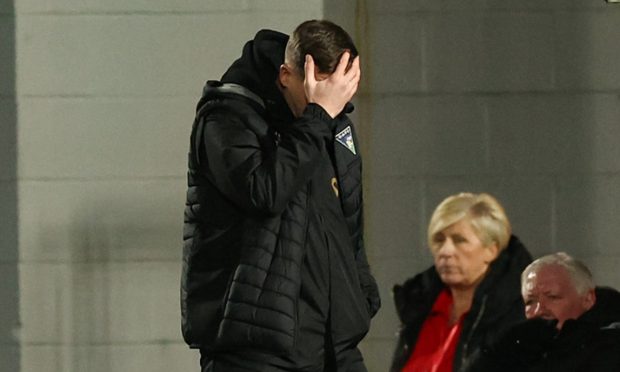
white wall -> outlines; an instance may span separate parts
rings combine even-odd
[[[198,371],[198,352],[189,350],[180,337],[179,294],[182,216],[186,185],[186,155],[194,108],[205,80],[219,78],[229,64],[240,55],[243,44],[260,28],[273,28],[287,32],[303,20],[322,16],[321,1],[188,0],[182,1],[124,0],[106,1],[60,0],[56,1],[22,0],[15,1],[16,38],[17,142],[19,209],[19,312],[22,325],[18,332],[22,371],[94,372],[99,371]]]

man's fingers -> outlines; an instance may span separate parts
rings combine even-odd
[[[354,74],[359,75],[361,70],[360,67],[360,60],[359,56],[356,56],[353,61],[350,68],[347,72],[346,74]]]
[[[352,59],[350,51],[345,51],[340,58],[335,70],[332,74],[320,74],[321,78],[317,80],[314,74],[317,73],[317,68],[311,56],[306,56],[304,69],[306,74],[305,81],[305,88],[308,102],[316,103],[320,105],[328,112],[331,117],[334,117],[340,113],[347,102],[354,96],[358,89],[361,75],[360,63],[359,56]],[[351,68],[347,68],[350,64]]]
[[[305,63],[304,67],[305,71],[305,78],[307,82],[312,84],[316,83],[315,80],[315,67],[313,59],[311,55],[306,55],[305,58]]]
[[[357,82],[360,80],[361,76],[361,70],[359,66],[359,56],[354,59],[354,60],[351,67],[345,76],[351,81],[353,82]]]
[[[346,92],[347,101],[351,100],[356,93],[358,89],[359,85],[359,82],[355,82],[355,83],[350,84]]]
[[[334,75],[338,75],[340,76],[345,75],[346,68],[350,57],[350,53],[346,50],[341,57],[339,63],[336,68]]]

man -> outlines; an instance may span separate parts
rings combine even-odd
[[[522,274],[522,294],[525,305],[526,319],[539,318],[557,320],[557,328],[561,329],[564,323],[570,319],[577,319],[593,307],[596,301],[595,286],[589,269],[581,262],[572,258],[564,253],[557,253],[540,258],[528,266]]]
[[[366,371],[357,344],[368,331],[370,318],[376,313],[380,305],[376,283],[370,273],[362,241],[361,163],[353,125],[346,114],[352,110],[350,100],[356,92],[360,78],[359,58],[351,38],[342,28],[328,21],[307,21],[298,26],[291,37],[275,31],[261,30],[245,45],[241,57],[234,62],[219,81],[208,81],[198,105],[190,142],[187,201],[185,210],[184,255],[181,294],[183,336],[189,345],[200,350],[202,371]]]
[[[496,343],[484,351],[483,356],[468,370],[481,372],[490,371],[560,371],[564,372],[577,371],[620,371],[620,293],[610,288],[595,287],[590,271],[583,263],[562,252],[541,257],[529,265],[522,274],[522,293],[525,304],[525,313],[527,321],[512,328]]]

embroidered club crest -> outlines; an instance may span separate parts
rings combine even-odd
[[[337,141],[343,145],[348,149],[354,154],[356,154],[356,150],[352,134],[351,127],[347,126],[345,129],[338,133],[335,137]]]

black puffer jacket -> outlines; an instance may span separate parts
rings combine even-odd
[[[181,291],[182,323],[183,336],[190,346],[217,353],[226,350],[258,349],[277,354],[285,353],[295,346],[298,329],[298,305],[304,260],[309,243],[308,226],[310,220],[321,219],[314,200],[318,167],[327,161],[337,183],[326,179],[324,183],[339,206],[337,220],[326,223],[345,227],[338,232],[345,235],[352,266],[345,269],[354,289],[343,296],[362,297],[362,310],[367,318],[378,310],[379,301],[376,283],[370,273],[362,242],[361,160],[358,155],[335,143],[333,135],[345,127],[353,128],[345,113],[333,120],[320,106],[309,104],[301,118],[294,119],[275,83],[279,67],[282,62],[287,35],[263,29],[245,46],[241,58],[232,65],[219,83],[209,82],[200,101],[192,133],[189,160],[187,201],[185,211],[183,267]],[[365,333],[369,324],[349,324],[345,332]],[[345,319],[333,319],[334,324],[347,324]],[[314,237],[313,241],[320,241],[325,237]]]
[[[490,266],[490,270],[476,290],[470,311],[464,318],[462,331],[457,346],[453,367],[454,371],[462,371],[471,359],[480,351],[480,347],[493,338],[503,329],[519,321],[524,319],[524,307],[520,292],[520,276],[522,271],[532,260],[531,255],[516,237],[512,236],[507,247]],[[439,294],[445,288],[434,266],[402,284],[394,287],[394,298],[397,312],[402,324],[392,364],[391,371],[396,372],[402,369],[413,351],[421,328]]]
[[[537,319],[528,320],[515,325],[507,330],[497,341],[485,348],[477,360],[473,361],[467,372],[600,372],[611,372],[620,371],[620,293],[610,288],[598,287],[596,291],[597,301],[593,308],[576,320],[566,320],[560,332],[556,328],[556,321]]]

